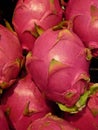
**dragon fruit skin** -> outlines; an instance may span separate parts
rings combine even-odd
[[[60,6],[60,4],[58,0],[52,0],[54,1],[49,0],[45,1],[47,0],[28,0],[22,1],[24,0],[19,0],[17,3],[17,4],[14,11],[12,22],[16,32],[17,32],[22,45],[23,49],[30,50],[33,48],[35,39],[38,35],[37,31],[36,30],[35,24],[44,30],[45,30],[55,25],[61,21],[62,19],[62,14],[63,12]]]
[[[34,50],[26,56],[26,64],[27,72],[31,74],[32,78],[42,92],[50,99],[56,102],[59,102],[68,106],[70,106],[74,105],[79,98],[82,93],[83,95],[84,90],[88,85],[89,76],[88,72],[89,66],[90,61],[86,59],[87,55],[87,48],[85,48],[83,44],[76,34],[75,34],[71,31],[67,29],[63,29],[54,31],[50,29],[46,31],[39,37],[37,39],[35,42]]]
[[[60,129],[69,130],[78,130],[72,126],[66,121],[60,118],[55,116],[50,113],[49,113],[43,117],[36,120],[32,123],[30,125],[27,130],[62,130]]]
[[[75,16],[87,14],[87,15],[90,14],[90,6],[93,5],[97,7],[98,7],[98,1],[96,0],[86,0],[84,4],[83,0],[77,1],[79,0],[69,0],[66,6],[65,15],[66,19],[71,19],[75,17]]]
[[[83,0],[77,1],[79,0],[71,0],[67,3],[69,4],[66,6],[65,16],[67,20],[72,20],[73,22],[73,31],[79,36],[86,46],[87,47],[89,47],[92,51],[93,56],[96,57],[98,56],[98,36],[97,38],[98,32],[98,1],[96,0],[86,0],[84,4]]]
[[[92,95],[88,101],[87,105],[86,106],[83,110],[78,113],[74,115],[65,114],[65,118],[64,119],[71,123],[73,126],[79,128],[79,130],[98,130],[98,93],[94,94],[93,97]]]
[[[0,105],[0,130],[9,130],[9,129],[8,125],[7,120],[1,107]]]
[[[46,102],[44,98],[41,94],[40,92],[31,79],[29,75],[27,75],[27,76],[19,80],[17,84],[14,85],[5,92],[2,97],[1,102],[2,107],[3,111],[7,113],[7,115],[10,125],[11,126],[16,128],[16,123],[19,121],[24,124],[25,123],[25,128],[31,121],[31,119],[34,120],[38,118],[39,117],[43,116],[47,113],[50,112],[51,109],[50,108]],[[25,119],[27,115],[27,118],[26,123],[21,121]]]
[[[0,26],[0,87],[3,89],[12,85],[15,81],[18,76],[19,73],[22,66],[23,60],[24,59],[22,55],[22,49],[20,45],[19,41],[16,34],[13,32],[12,32],[5,27],[1,25]]]

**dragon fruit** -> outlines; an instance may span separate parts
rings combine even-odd
[[[62,130],[60,129],[69,130],[78,130],[66,121],[58,117],[53,115],[50,113],[49,113],[43,117],[36,120],[32,123],[30,124],[27,130]]]
[[[0,105],[0,130],[9,130],[9,129],[6,117],[5,116],[3,111],[2,110],[2,109]]]
[[[29,53],[28,54],[26,58],[26,67],[28,72],[31,76],[35,83],[41,91],[45,94],[47,98],[55,102],[58,102],[65,105],[69,107],[73,106],[78,101],[80,97],[84,92],[84,91],[88,86],[89,79],[89,75],[88,71],[89,71],[90,58],[92,57],[89,49],[84,47],[84,45],[77,35],[70,30],[66,28],[57,30],[57,27],[52,28],[54,29],[49,29],[44,32],[41,36],[39,36],[35,42],[35,45],[33,51]]]
[[[0,26],[0,88],[2,88],[1,90],[10,86],[14,83],[18,76],[23,63],[23,59],[24,59],[22,55],[22,49],[20,45],[20,43],[17,37],[16,33],[12,32],[5,27],[1,25]]]
[[[76,114],[72,114],[74,115],[67,113],[65,113],[65,117],[64,118],[69,122],[75,127],[76,127],[80,130],[98,130],[98,91],[92,95],[89,99],[86,106],[83,110]],[[98,83],[94,84],[98,87]]]
[[[16,124],[19,120],[21,123],[20,125],[23,125],[25,130],[26,126],[31,122],[31,119],[34,120],[45,115],[47,113],[51,111],[50,106],[49,108],[48,104],[44,98],[41,94],[40,92],[31,79],[29,75],[27,75],[27,76],[21,79],[15,84],[11,87],[2,95],[1,104],[3,110],[6,114],[8,118],[8,121],[10,125],[12,128],[16,128]],[[26,118],[26,124],[24,121]]]
[[[62,14],[63,12],[60,6],[59,0],[19,0],[15,8],[12,21],[15,31],[17,32],[22,45],[23,49],[27,50],[31,50],[33,48],[35,39],[37,38],[39,34],[40,34],[45,30],[55,25],[61,21],[62,19]]]
[[[66,7],[65,16],[67,20],[71,20],[73,24],[73,30],[81,39],[84,43],[86,47],[89,47],[92,51],[93,56],[96,57],[98,56],[98,36],[97,38],[98,32],[98,1],[96,0],[86,0],[85,2],[82,0],[69,0],[69,1]]]

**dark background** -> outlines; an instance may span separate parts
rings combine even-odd
[[[0,0],[0,23],[3,24],[4,24],[4,19],[5,19],[9,22],[11,23],[13,12],[14,9],[17,2],[17,0]]]
[[[11,20],[12,21],[13,12],[16,4],[18,0],[0,0],[0,24],[1,24],[5,25],[4,20],[5,19],[11,24],[12,24]],[[89,70],[91,78],[91,82],[98,82],[98,59],[94,58],[91,60],[90,69]],[[68,2],[68,0],[66,0],[64,1]]]

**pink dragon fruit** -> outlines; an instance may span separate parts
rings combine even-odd
[[[65,16],[67,20],[72,20],[73,24],[73,31],[79,36],[86,46],[87,47],[89,47],[92,51],[93,56],[96,57],[98,56],[98,36],[97,38],[98,32],[98,1],[96,0],[86,0],[85,2],[82,0],[69,0],[68,5],[66,7]]]
[[[73,106],[84,92],[88,85],[89,79],[89,72],[88,74],[90,60],[86,60],[91,57],[89,49],[85,48],[82,42],[76,34],[66,28],[59,30],[57,30],[54,26],[54,29],[49,29],[44,32],[41,36],[39,36],[35,42],[34,50],[26,56],[26,64],[27,72],[31,74],[32,78],[41,91],[47,96],[47,98],[52,100],[53,101],[61,103],[69,107]]]
[[[62,12],[63,12],[60,6],[59,0],[19,0],[15,8],[13,17],[12,21],[16,32],[17,32],[22,45],[23,49],[30,50],[33,48],[35,39],[36,39],[43,29],[44,30],[45,30],[55,25],[61,21],[62,19]]]
[[[9,129],[8,125],[7,120],[2,110],[1,105],[0,107],[0,130],[9,130]]]
[[[36,120],[32,123],[30,124],[27,130],[62,130],[60,129],[64,130],[62,129],[67,130],[78,130],[66,121],[58,117],[53,115],[50,113],[49,113],[43,117]]]
[[[31,122],[31,119],[34,120],[38,118],[43,116],[51,110],[43,96],[42,96],[40,92],[31,79],[29,75],[27,75],[27,76],[21,79],[15,84],[5,92],[2,96],[1,103],[3,111],[6,112],[10,126],[16,128],[16,124],[17,122],[22,123],[19,125],[23,125],[25,130],[26,126]],[[26,118],[26,122],[21,122],[25,120]]]
[[[0,26],[0,88],[4,89],[4,88],[8,87],[14,83],[19,73],[23,63],[23,59],[24,59],[22,55],[22,49],[20,45],[19,41],[16,34],[13,32],[12,32],[5,27],[1,25]]]
[[[90,97],[86,106],[83,110],[76,114],[71,115],[73,114],[71,114],[65,113],[65,119],[69,122],[75,127],[76,127],[80,130],[98,130],[98,92],[96,93],[95,93]],[[97,86],[98,89],[98,83],[94,84]]]

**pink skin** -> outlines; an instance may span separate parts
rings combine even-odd
[[[3,111],[0,105],[0,130],[10,130],[8,126],[8,123]]]
[[[16,34],[17,33],[12,32],[6,28],[4,26],[0,25],[0,87],[4,88],[8,87],[14,82],[18,75],[20,71],[22,62],[23,60],[22,51],[22,47],[21,49],[20,43]]]
[[[71,123],[73,126],[79,128],[79,130],[98,130],[98,93],[97,93],[92,96],[90,98],[85,108],[80,112],[74,115],[73,113],[73,115],[67,114],[65,112],[65,117],[64,119]]]
[[[39,112],[32,115],[34,116],[28,116],[22,115],[19,119],[15,125],[15,129],[18,130],[27,130],[28,127],[31,123],[32,122],[39,118],[43,117],[46,113],[46,111],[44,112],[45,111],[41,112]],[[26,122],[26,123],[25,124],[25,122]]]
[[[77,1],[79,0],[69,0],[69,2],[67,4],[65,14],[66,19],[69,19],[75,16],[79,15],[83,14],[82,15],[86,14],[90,14],[90,6],[92,5],[96,5],[94,6],[98,7],[98,1],[96,0],[86,0],[84,4],[84,1],[82,0]]]
[[[32,123],[29,125],[28,130],[62,130],[60,129],[69,130],[73,130],[77,129],[74,127],[66,121],[60,118],[50,114],[50,113],[46,115],[42,118],[40,118],[36,120]]]
[[[98,1],[96,0],[86,0],[84,4],[83,0],[77,1],[79,0],[69,0],[68,5],[66,7],[65,16],[67,20],[72,20],[73,22],[73,30],[81,39],[84,43],[86,47],[89,47],[92,51],[93,56],[97,57],[98,55],[98,36],[97,38],[98,32]]]
[[[39,117],[40,117],[49,112],[50,112],[50,106],[49,108],[44,98],[41,94],[40,92],[31,79],[29,75],[27,75],[27,76],[21,79],[14,85],[6,91],[2,97],[1,102],[2,107],[4,112],[7,112],[5,111],[9,110],[9,112],[8,116],[9,120],[12,124],[10,124],[10,126],[13,125],[16,129],[16,125],[19,120],[22,123],[19,125],[23,125],[22,119],[23,120],[25,120],[26,116],[29,117],[29,116],[31,117],[26,120],[25,128],[31,121],[31,119],[33,120],[38,118]]]
[[[71,31],[67,29],[65,29],[54,31],[51,29],[49,29],[36,40],[34,50],[33,49],[31,56],[29,53],[26,59],[26,63],[27,71],[31,74],[32,78],[42,92],[44,92],[47,97],[52,100],[56,102],[59,102],[67,105],[68,106],[72,106],[78,100],[80,96],[84,91],[85,87],[89,86],[86,80],[89,78],[88,70],[90,61],[86,60],[86,49],[83,44],[81,40]],[[66,95],[70,95],[69,97]]]
[[[29,50],[33,50],[32,49],[34,45],[34,42],[36,38],[33,34],[32,36],[32,32],[35,33],[35,23],[39,26],[44,30],[45,30],[55,25],[61,21],[62,19],[62,12],[63,12],[60,6],[60,4],[58,0],[54,0],[53,4],[51,0],[51,3],[50,0],[32,0],[19,0],[15,8],[12,22],[13,22],[14,27],[16,31],[17,32],[22,45],[23,49]]]

